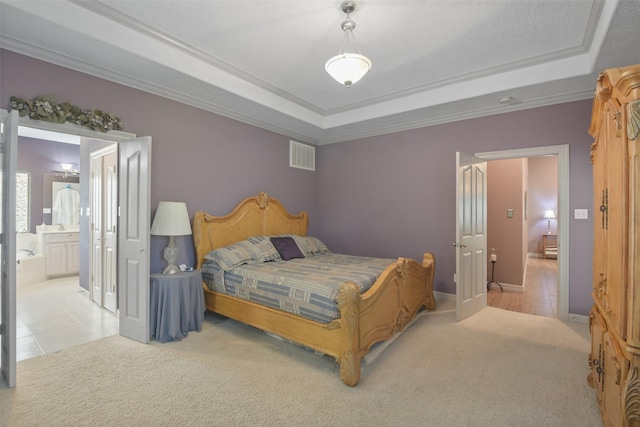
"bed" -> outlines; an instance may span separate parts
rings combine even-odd
[[[435,257],[430,253],[424,253],[422,263],[406,258],[391,260],[374,282],[365,292],[361,294],[359,285],[348,280],[341,284],[336,294],[337,316],[334,320],[319,321],[231,295],[219,289],[212,289],[204,282],[205,304],[208,310],[263,330],[312,349],[334,357],[339,364],[341,381],[350,386],[355,386],[360,379],[362,358],[374,344],[388,339],[405,328],[422,307],[433,311],[436,305],[433,293],[433,281],[435,269]],[[305,211],[295,215],[290,214],[278,200],[264,193],[243,200],[229,215],[218,217],[199,211],[194,214],[193,234],[197,261],[196,268],[202,270],[212,251],[260,236],[307,236],[308,216]],[[281,262],[273,262],[268,267],[272,268]]]

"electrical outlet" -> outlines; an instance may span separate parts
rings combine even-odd
[[[574,218],[577,219],[588,219],[588,209],[575,209],[574,212]]]
[[[514,210],[512,209],[507,209],[507,218],[513,218],[514,212]]]

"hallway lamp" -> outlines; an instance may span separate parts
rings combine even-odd
[[[550,223],[551,219],[555,219],[556,217],[553,210],[545,210],[545,212],[543,218],[547,219],[548,221],[548,230],[547,234],[549,234],[550,236],[551,232]]]
[[[161,201],[158,206],[153,222],[150,233],[153,235],[166,236],[170,237],[169,244],[163,251],[164,258],[167,262],[167,267],[163,270],[162,274],[174,274],[181,271],[175,264],[179,256],[179,249],[175,244],[175,236],[182,236],[192,234],[187,208],[185,202],[175,202]]]

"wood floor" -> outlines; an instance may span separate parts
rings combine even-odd
[[[524,292],[513,292],[507,291],[501,292],[499,287],[494,284],[491,288],[487,295],[487,305],[493,307],[524,313],[548,317],[557,317],[557,291],[558,283],[557,260],[553,259],[531,258],[527,258],[527,265],[525,275]]]

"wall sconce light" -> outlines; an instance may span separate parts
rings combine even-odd
[[[61,172],[63,173],[63,177],[66,178],[69,176],[76,176],[79,174],[79,170],[74,168],[74,164],[68,163],[60,163],[61,171],[55,171],[57,172]]]

